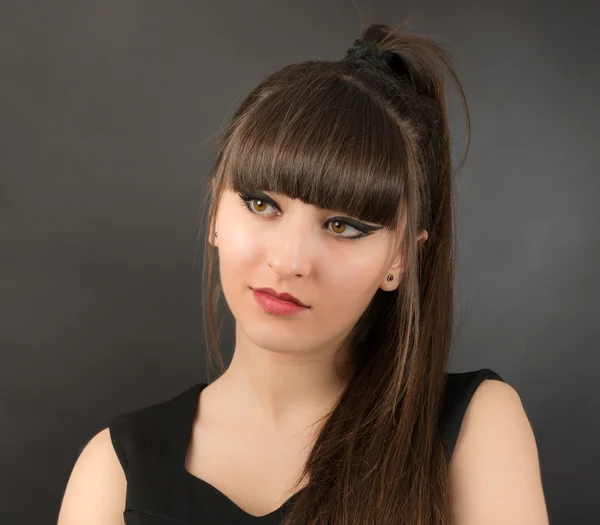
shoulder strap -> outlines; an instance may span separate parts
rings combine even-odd
[[[450,461],[453,452],[458,438],[463,419],[471,399],[473,395],[479,386],[484,380],[489,379],[504,381],[502,377],[496,372],[488,368],[460,373],[448,373],[444,400],[440,420],[442,437],[448,462]]]
[[[132,411],[116,415],[110,420],[108,425],[113,447],[128,481],[134,463],[149,462],[171,465],[177,462],[181,447],[185,447],[185,440],[191,427],[196,400],[195,393],[199,390],[199,385],[194,385],[176,396],[164,401]]]

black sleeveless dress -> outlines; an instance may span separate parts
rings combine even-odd
[[[298,494],[295,494],[277,509],[267,515],[256,517],[244,511],[214,486],[188,472],[185,468],[185,458],[191,434],[199,394],[206,384],[198,383],[169,400],[116,416],[111,419],[108,426],[115,451],[127,478],[126,502],[123,516],[127,525],[279,525],[289,506]],[[440,420],[440,426],[446,449],[446,455],[449,460],[456,444],[465,411],[474,392],[485,379],[504,380],[495,372],[488,368],[462,373],[448,373],[444,403]]]

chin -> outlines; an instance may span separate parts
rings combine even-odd
[[[313,343],[306,337],[307,330],[299,330],[297,326],[294,327],[291,323],[281,323],[280,319],[265,320],[253,322],[248,330],[244,330],[248,338],[254,344],[263,349],[277,353],[297,353],[302,352],[312,347]],[[265,313],[264,317],[269,317]],[[278,326],[273,325],[278,322]]]

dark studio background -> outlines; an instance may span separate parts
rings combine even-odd
[[[352,0],[154,1],[105,0],[101,2],[52,2],[4,1],[0,3],[0,242],[1,453],[0,524],[55,523],[68,477],[81,448],[113,415],[165,400],[204,378],[200,303],[200,251],[196,244],[200,211],[198,186],[214,157],[213,136],[251,87],[268,73],[290,62],[313,58],[339,58],[359,35],[358,11],[376,21],[395,25],[411,14],[422,21],[415,29],[443,38],[455,60],[472,112],[472,149],[459,178],[457,197],[457,340],[450,371],[492,367],[518,390],[537,437],[545,492],[552,524],[597,524],[600,427],[598,376],[600,323],[597,300],[600,288],[598,136],[600,76],[597,16],[600,9],[595,2],[376,1],[353,4]],[[464,129],[455,103],[456,159],[462,158]],[[233,344],[229,317],[223,331],[228,352]]]

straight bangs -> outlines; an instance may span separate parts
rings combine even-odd
[[[237,192],[267,191],[281,194],[327,210],[340,212],[363,221],[378,224],[392,231],[397,230],[408,162],[406,158],[407,141],[396,121],[365,92],[361,84],[346,81],[340,70],[333,74],[307,68],[301,78],[285,82],[277,81],[277,85],[286,85],[285,89],[273,90],[266,87],[258,98],[236,117],[236,125],[223,152],[221,167],[225,186]]]

